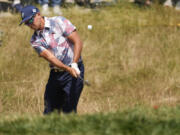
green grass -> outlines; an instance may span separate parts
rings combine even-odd
[[[121,111],[138,106],[147,106],[151,107],[156,105],[169,107],[179,105],[180,93],[180,50],[179,41],[180,29],[177,25],[180,21],[179,12],[171,8],[167,8],[157,5],[147,8],[128,3],[124,0],[112,6],[93,9],[89,9],[80,7],[62,8],[63,14],[66,18],[70,19],[72,23],[76,26],[79,34],[84,44],[84,46],[82,54],[85,66],[85,78],[91,83],[91,87],[85,86],[79,103],[78,110],[78,114],[88,114],[104,112],[112,112]],[[3,43],[0,49],[0,111],[1,115],[7,115],[15,113],[20,114],[28,113],[31,114],[42,114],[44,105],[43,96],[46,83],[48,79],[49,71],[48,63],[44,60],[38,57],[34,50],[30,46],[29,41],[33,32],[26,26],[19,26],[20,18],[20,14],[14,14],[10,16],[4,16],[0,15],[0,30],[4,32],[3,37]],[[87,27],[90,23],[94,28],[88,31]]]
[[[100,113],[95,115],[84,115],[80,116],[71,114],[72,115],[64,115],[60,116],[54,113],[54,114],[47,116],[34,116],[32,117],[28,116],[14,117],[16,118],[10,117],[10,119],[6,118],[0,121],[0,134],[5,135],[57,135],[61,134],[66,135],[179,135],[180,129],[180,107],[174,108],[155,108],[157,109],[139,108],[126,110],[122,112],[111,113],[105,114]]]
[[[167,8],[157,5],[147,8],[128,3],[123,0],[115,5],[94,9],[87,9],[80,7],[62,8],[63,15],[70,20],[77,28],[79,34],[84,44],[82,55],[84,60],[85,68],[85,77],[91,83],[91,87],[85,86],[78,107],[78,115],[60,115],[54,114],[47,116],[42,116],[44,102],[43,97],[45,87],[49,73],[48,63],[44,60],[38,57],[34,50],[31,47],[29,43],[33,31],[25,26],[19,27],[20,18],[20,14],[14,14],[10,16],[4,16],[0,14],[0,30],[4,32],[2,46],[0,46],[0,135],[76,135],[173,135],[179,135],[180,131],[180,110],[179,106],[180,100],[180,48],[179,43],[180,27],[176,25],[180,23],[180,19],[179,12],[171,8]],[[89,24],[93,26],[92,30],[86,29]]]

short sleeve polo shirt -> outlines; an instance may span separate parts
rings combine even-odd
[[[68,40],[67,36],[69,36],[76,28],[70,21],[65,18],[61,16],[55,16],[57,17],[46,18],[48,17],[43,18],[45,19],[45,26],[43,30],[35,31],[34,34],[33,34],[30,42],[32,46],[39,55],[43,50],[45,50],[46,49],[53,53],[55,57],[65,64],[68,65],[72,64],[74,53],[73,51],[74,47],[73,43]],[[52,66],[51,64],[50,66]]]

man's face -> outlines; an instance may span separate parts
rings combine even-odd
[[[42,28],[42,24],[41,20],[42,18],[40,14],[38,12],[37,14],[32,17],[32,18],[25,22],[25,26],[26,25],[33,29],[34,30],[40,30]]]

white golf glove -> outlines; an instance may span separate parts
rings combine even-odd
[[[80,74],[80,71],[78,67],[77,63],[72,63],[71,66],[74,70],[75,69],[79,77]]]

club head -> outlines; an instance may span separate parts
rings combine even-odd
[[[88,86],[90,86],[91,85],[88,80],[84,80],[80,75],[79,77],[81,81],[83,81],[84,84]]]
[[[91,85],[88,80],[85,80],[84,83],[85,85],[90,86],[91,86]]]

